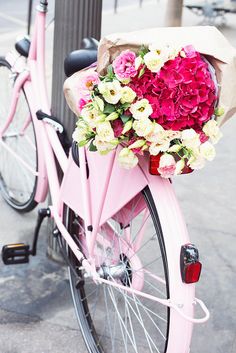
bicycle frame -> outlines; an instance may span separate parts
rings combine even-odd
[[[185,351],[180,353],[188,353],[193,323],[205,322],[209,317],[209,313],[203,303],[195,298],[195,285],[176,285],[181,282],[179,264],[179,259],[181,246],[189,242],[188,234],[170,181],[149,174],[146,159],[142,160],[139,166],[129,171],[119,168],[116,162],[118,151],[114,151],[106,156],[99,156],[93,152],[89,152],[84,148],[79,148],[80,169],[76,166],[72,159],[71,155],[67,158],[54,128],[47,123],[37,119],[36,112],[41,109],[45,114],[50,114],[50,107],[47,93],[45,75],[45,25],[46,9],[40,4],[36,16],[36,23],[28,58],[28,68],[20,57],[17,61],[10,53],[6,58],[16,72],[17,76],[14,86],[12,102],[6,124],[2,130],[1,135],[5,132],[13,119],[17,104],[20,90],[24,90],[29,104],[34,124],[37,141],[41,143],[38,147],[38,180],[35,198],[36,202],[44,202],[49,188],[52,200],[51,215],[54,219],[59,230],[87,273],[98,283],[108,283],[123,290],[142,296],[170,307],[172,319],[170,325],[173,339],[168,345],[167,353],[178,353],[178,345],[181,339],[181,332],[189,332],[189,337]],[[106,221],[113,216],[121,216],[124,223],[129,221],[126,214],[119,214],[119,209],[125,206],[129,207],[129,201],[138,195],[147,185],[152,193],[162,225],[166,243],[166,252],[170,261],[169,265],[170,299],[164,300],[141,292],[142,280],[137,281],[136,288],[127,287],[100,277],[96,271],[95,256],[95,244],[99,239],[99,227],[107,226]],[[67,205],[77,214],[84,219],[86,232],[86,243],[88,254],[86,259],[68,232],[63,223],[63,204]],[[201,319],[193,319],[193,306],[193,305],[199,303],[206,315]],[[56,165],[55,156],[64,174],[63,179],[60,186]],[[135,245],[137,250],[144,235],[144,229],[137,238]],[[29,123],[29,118],[22,128],[22,134]],[[192,305],[184,305],[186,297]],[[173,243],[179,252],[173,253]],[[119,201],[115,205],[112,201],[115,197]],[[87,175],[87,163],[89,167],[89,179]],[[91,194],[96,202],[91,203]],[[118,191],[119,181],[123,180]],[[136,258],[134,266],[139,264]],[[127,239],[129,235],[127,230]]]

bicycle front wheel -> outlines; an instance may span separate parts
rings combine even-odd
[[[132,288],[142,293],[165,299],[169,298],[168,266],[163,235],[154,202],[150,191],[147,186],[143,191],[132,200],[121,210],[101,227],[98,234],[95,251],[95,262],[96,268],[101,277],[110,281],[105,284],[97,284],[90,278],[84,278],[79,262],[69,249],[68,254],[70,260],[73,265],[73,269],[69,269],[69,275],[73,300],[80,328],[88,350],[92,353],[137,353],[150,352],[165,353],[167,349],[170,320],[170,309],[157,302],[136,294],[132,292]],[[83,220],[72,211],[67,208],[65,214],[65,225],[85,257],[87,257]],[[78,283],[78,276],[83,278],[82,282]],[[112,285],[119,283],[119,287]],[[121,224],[125,219],[126,223]]]
[[[21,89],[14,118],[7,130],[3,134],[0,144],[0,186],[2,195],[9,205],[18,211],[25,212],[32,210],[37,204],[34,199],[37,183],[37,149],[35,133],[30,111],[28,103],[23,89]],[[12,71],[9,64],[4,58],[0,58],[0,128],[3,128],[9,113],[13,88],[16,76]]]

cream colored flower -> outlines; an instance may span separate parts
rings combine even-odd
[[[142,118],[138,120],[135,120],[133,124],[133,128],[138,136],[143,137],[145,137],[152,133],[153,129],[154,131],[154,126],[151,120],[147,118]]]
[[[138,159],[136,155],[129,149],[127,148],[123,148],[120,152],[118,157],[118,161],[121,167],[122,167],[126,169],[130,169],[135,167],[138,163]]]
[[[220,130],[216,121],[214,120],[209,120],[203,127],[203,131],[211,140],[213,144],[215,144],[219,141],[222,136],[222,134]]]
[[[131,113],[135,120],[136,119],[147,118],[151,115],[153,111],[151,106],[148,100],[146,99],[142,99],[131,105],[130,110]]]
[[[194,152],[194,153],[190,158],[188,162],[188,166],[189,165],[191,169],[202,169],[205,165],[205,159],[200,153],[198,149],[197,148]]]
[[[200,145],[200,153],[203,157],[209,161],[212,161],[215,157],[216,154],[214,146],[209,142],[207,141],[205,142],[204,143]]]
[[[130,120],[126,122],[122,131],[122,134],[124,134],[129,131],[132,127],[133,123],[132,120]]]
[[[138,140],[137,140],[130,145],[129,146],[128,148],[131,149],[135,149],[143,147],[145,144],[146,143],[145,140],[140,140],[142,139]]]
[[[111,122],[106,121],[97,125],[96,131],[99,138],[100,139],[105,142],[110,142],[115,139],[114,132],[110,123]]]
[[[183,130],[181,134],[182,142],[182,144],[186,147],[190,149],[195,149],[200,146],[201,142],[200,141],[199,134],[196,133],[194,129],[185,129],[187,130]]]
[[[101,111],[102,113],[104,109],[104,101],[99,97],[97,96],[93,98],[94,103],[92,104],[94,104],[94,108]]]
[[[138,70],[143,61],[142,57],[141,56],[137,56],[139,57],[136,57],[135,62],[135,69]]]
[[[127,103],[132,103],[134,100],[136,96],[136,94],[130,87],[126,86],[124,87],[122,87],[121,92],[121,100],[120,100],[122,104]]]
[[[183,159],[179,159],[181,160],[177,161],[175,167],[176,167],[175,171],[175,175],[180,175],[182,173],[183,169],[185,166],[185,161]]]
[[[182,147],[181,145],[177,144],[173,145],[168,149],[168,152],[172,152],[176,153],[180,151]]]
[[[163,133],[164,129],[163,128],[160,124],[154,122],[152,123],[153,125],[153,129],[146,137],[147,141],[154,143],[157,143],[159,140],[159,135],[162,135],[159,133]]]
[[[98,110],[94,108],[90,107],[86,107],[84,108],[83,108],[80,114],[82,119],[87,123],[90,128],[95,128],[100,122],[105,120],[106,116],[106,115],[103,114]]]
[[[121,98],[121,85],[119,81],[117,80],[115,80],[111,82],[104,82],[99,83],[98,88],[99,91],[102,95],[106,102],[110,103],[111,104],[117,104]]]
[[[101,140],[101,138],[97,135],[96,135],[93,143],[96,147],[99,153],[103,155],[107,154],[108,153],[112,150],[115,149],[119,142],[118,139],[114,139],[108,142],[106,141]]]
[[[144,55],[144,62],[148,69],[152,72],[159,72],[161,68],[162,68],[165,63],[165,61],[163,57],[156,52],[155,51],[151,51]]]
[[[157,155],[161,152],[160,147],[160,146],[154,143],[152,143],[149,147],[149,152],[150,154],[155,156],[156,155]]]
[[[180,53],[182,48],[181,47],[177,47],[173,45],[169,45],[168,48],[169,53],[168,58],[168,60],[172,60],[176,58],[179,54]],[[184,55],[183,52],[182,55]]]
[[[78,144],[83,141],[86,141],[87,137],[86,137],[88,133],[88,129],[87,128],[81,129],[83,128],[76,127],[76,128],[73,133],[72,136],[73,140],[77,142]]]
[[[119,116],[119,114],[115,112],[113,112],[109,114],[105,119],[105,121],[111,121],[116,120]]]

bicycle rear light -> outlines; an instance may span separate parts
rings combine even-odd
[[[199,261],[199,254],[198,250],[195,245],[191,244],[187,244],[181,247],[180,262],[182,281],[187,284],[194,283],[198,282],[200,277],[202,265]]]

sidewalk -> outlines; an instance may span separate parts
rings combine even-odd
[[[232,119],[223,129],[224,137],[216,147],[218,156],[202,170],[191,175],[178,177],[174,181],[177,194],[185,217],[187,221],[191,239],[199,248],[203,270],[201,281],[197,285],[197,297],[204,300],[211,312],[211,318],[209,322],[203,325],[195,326],[191,353],[236,353],[236,296],[235,283],[236,261],[236,225],[235,221],[236,207],[236,184],[235,180],[236,168],[236,141],[235,137],[236,125],[236,119]],[[87,353],[79,333],[71,301],[66,269],[48,259],[45,254],[46,250],[46,225],[41,230],[38,255],[30,260],[30,264],[11,267],[5,267],[0,263],[0,353]],[[118,14],[114,15],[112,11],[104,11],[102,31],[103,35],[114,32],[126,31],[163,25],[165,4],[165,0],[153,1],[144,0],[142,11],[136,6],[118,10]],[[24,215],[15,214],[0,198],[0,222],[1,226],[0,249],[3,244],[18,241],[30,241],[35,223],[35,213]],[[236,46],[236,15],[227,15],[228,25],[222,30],[231,43]],[[0,55],[5,53],[11,42],[14,43],[15,35],[23,32],[20,28],[0,36]],[[184,25],[197,25],[201,19],[184,9],[183,20]],[[53,25],[48,29],[47,52],[47,63],[51,63]],[[49,64],[47,74],[49,81],[51,76],[51,67]]]

